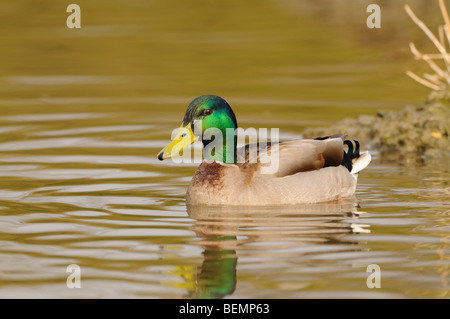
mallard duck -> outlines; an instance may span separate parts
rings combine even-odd
[[[200,140],[204,146],[203,161],[198,168],[188,188],[186,196],[187,204],[194,205],[200,204],[209,205],[272,205],[314,203],[332,201],[351,196],[355,193],[358,173],[368,165],[371,159],[369,152],[360,154],[358,141],[345,140],[345,135],[341,134],[313,139],[304,139],[262,144],[250,144],[237,149],[237,123],[235,115],[229,104],[223,98],[213,95],[204,95],[193,100],[188,106],[178,133],[172,141],[158,155],[158,160],[164,160],[179,154],[196,140]],[[206,133],[208,129],[212,129],[228,138],[216,139]],[[213,141],[217,141],[215,147],[210,147]],[[347,152],[344,145],[348,146]]]

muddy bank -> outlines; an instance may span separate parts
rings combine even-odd
[[[374,150],[379,150],[381,155],[386,154],[404,156],[412,154],[426,158],[430,158],[450,156],[450,92],[433,92],[429,97],[427,102],[422,105],[414,106],[410,105],[396,111],[386,111],[380,110],[374,115],[363,115],[356,118],[346,118],[327,128],[310,128],[304,131],[304,138],[310,138],[338,133],[347,133],[349,138],[358,140],[363,144],[363,148],[368,148]]]

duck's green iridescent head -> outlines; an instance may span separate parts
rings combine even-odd
[[[208,160],[214,160],[226,163],[236,163],[236,149],[237,137],[236,133],[237,125],[235,114],[227,102],[219,96],[211,95],[203,95],[193,100],[189,105],[183,119],[179,134],[174,138],[172,142],[168,145],[157,155],[161,161],[181,152],[185,148],[197,140],[201,140],[205,148],[215,139],[210,136],[211,131],[217,130],[221,132],[222,136],[222,142],[219,146],[215,146],[212,153],[208,152],[204,152],[204,158]],[[230,140],[230,131],[232,137]]]

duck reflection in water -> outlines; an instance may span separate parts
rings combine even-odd
[[[359,215],[365,213],[357,211],[357,203],[354,197],[343,201],[296,206],[256,207],[243,207],[188,205],[187,209],[189,216],[195,220],[192,229],[196,233],[198,240],[192,243],[202,246],[204,259],[202,264],[193,275],[194,284],[189,285],[190,289],[187,298],[221,298],[234,293],[238,279],[236,270],[239,257],[271,258],[276,254],[287,259],[291,253],[298,257],[298,251],[288,249],[301,246],[339,243],[353,245],[349,248],[358,250],[357,242],[348,240],[345,236],[353,233],[370,232],[365,225],[356,223]]]

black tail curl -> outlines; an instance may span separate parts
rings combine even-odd
[[[345,166],[351,173],[352,169],[352,160],[360,157],[360,143],[356,140],[346,140],[345,139],[344,144],[348,146],[348,148],[347,152],[344,151],[343,161],[342,159],[341,165]]]
[[[347,153],[350,157],[352,159],[361,157],[360,156],[360,143],[356,140],[345,140],[344,143],[345,144],[348,146],[348,150]]]

